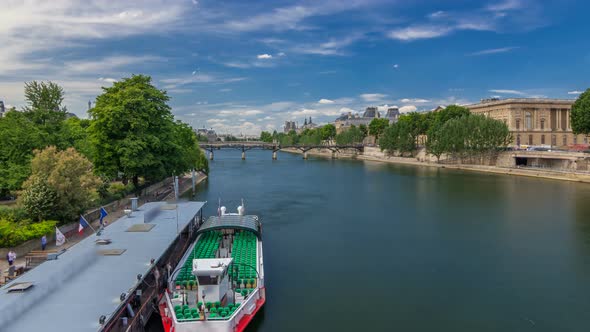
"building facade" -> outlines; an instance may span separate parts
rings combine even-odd
[[[0,102],[0,118],[4,116],[5,112],[5,106],[3,101],[1,99]]]
[[[588,137],[584,135],[574,135],[570,123],[570,113],[574,100],[562,99],[541,99],[516,98],[512,99],[484,99],[479,104],[465,105],[473,114],[480,114],[505,122],[513,136],[512,145],[565,147],[575,145],[588,145]]]
[[[285,134],[287,134],[292,130],[297,131],[298,127],[296,122],[294,121],[285,121],[285,124],[283,128]]]

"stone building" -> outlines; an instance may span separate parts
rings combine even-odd
[[[338,134],[344,131],[353,126],[359,127],[360,125],[364,125],[368,127],[369,124],[373,119],[382,117],[377,107],[367,107],[365,111],[361,117],[359,114],[352,114],[352,112],[344,113],[337,118],[334,123]]]
[[[465,105],[473,113],[488,116],[506,123],[513,136],[513,144],[517,146],[523,145],[534,146],[541,145],[563,147],[584,144],[588,144],[588,137],[584,135],[574,135],[571,128],[570,119],[570,113],[574,100],[559,99],[516,98],[502,99],[483,99],[479,104]]]

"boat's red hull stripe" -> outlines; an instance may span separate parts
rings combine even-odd
[[[249,324],[256,314],[264,304],[265,302],[265,298],[261,298],[257,300],[255,310],[250,314],[244,315],[236,327],[236,332],[243,332],[247,326]]]

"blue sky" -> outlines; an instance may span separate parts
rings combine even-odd
[[[156,86],[169,92],[174,116],[196,127],[212,127],[219,132],[255,134],[263,130],[281,129],[284,121],[292,119],[303,122],[304,117],[313,117],[315,123],[328,123],[344,111],[361,111],[368,106],[399,106],[402,111],[425,110],[452,103],[466,104],[490,96],[572,98],[590,86],[590,24],[587,19],[590,3],[570,0],[552,1],[515,0],[465,1],[394,1],[376,0],[270,1],[156,0],[108,2],[100,0],[77,1],[69,0],[35,1],[3,0],[0,12],[0,97],[7,105],[23,106],[23,82],[31,80],[53,80],[65,87],[67,109],[86,118],[87,102],[101,93],[101,86],[110,86],[113,81],[134,73],[151,75]]]

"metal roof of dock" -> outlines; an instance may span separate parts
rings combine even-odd
[[[137,274],[147,275],[152,266],[149,261],[153,258],[157,260],[176,239],[178,230],[183,230],[198,213],[206,202],[181,202],[170,204],[163,202],[152,202],[143,205],[129,217],[125,216],[105,228],[100,237],[93,235],[87,237],[64,252],[55,260],[48,260],[0,289],[0,329],[8,331],[96,331],[100,329],[99,317],[104,314],[108,320],[121,304],[119,297],[121,293],[134,289],[138,285]],[[34,286],[23,292],[7,292],[15,283],[31,282]],[[99,245],[94,242],[99,239],[111,239],[111,244]],[[106,255],[105,249],[116,253]],[[146,227],[133,225],[151,225]]]
[[[223,215],[221,216],[213,216],[209,217],[205,223],[199,228],[198,233],[200,233],[212,230],[217,230],[227,228],[241,229],[251,231],[255,233],[260,238],[260,234],[258,217],[253,215]]]

